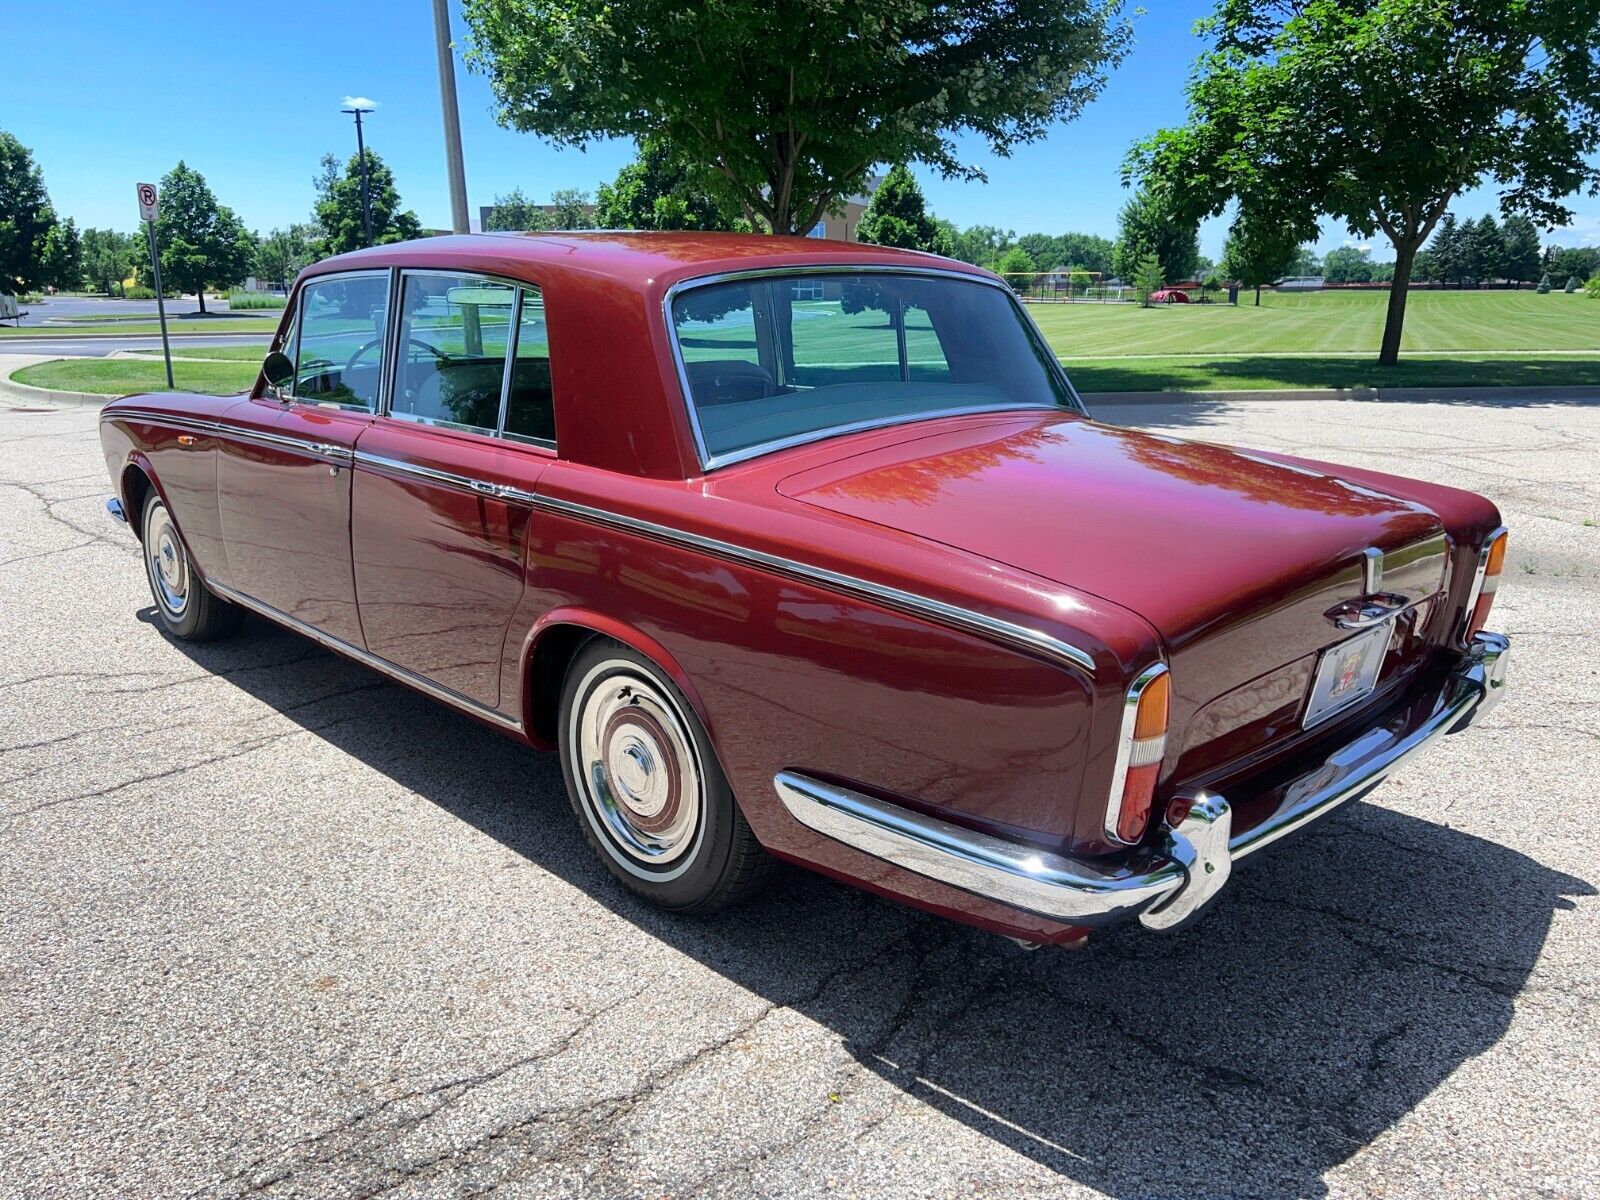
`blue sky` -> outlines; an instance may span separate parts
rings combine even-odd
[[[271,0],[261,3],[166,0],[4,0],[6,82],[0,90],[0,124],[33,150],[56,206],[84,226],[134,227],[136,181],[157,179],[183,157],[252,228],[264,230],[308,217],[314,176],[322,152],[354,153],[354,129],[339,109],[345,95],[372,96],[381,106],[368,122],[369,143],[394,170],[403,200],[430,228],[450,225],[430,7],[424,0]],[[1146,0],[1132,53],[1083,117],[1003,160],[976,142],[962,144],[963,155],[989,172],[988,184],[947,181],[920,170],[933,211],[962,225],[985,223],[1024,232],[1077,230],[1115,236],[1117,212],[1125,198],[1117,167],[1131,142],[1162,125],[1182,122],[1184,81],[1198,47],[1191,25],[1212,8],[1208,0]],[[469,202],[472,209],[517,186],[541,201],[559,187],[593,189],[632,157],[626,141],[566,151],[495,125],[487,82],[457,65]],[[1579,198],[1575,225],[1548,238],[1563,245],[1600,242],[1600,199]],[[1480,188],[1452,206],[1463,217],[1497,209],[1493,188]],[[1219,256],[1225,222],[1216,219],[1202,227],[1202,248]],[[1351,241],[1342,227],[1329,223],[1319,248],[1324,251]],[[465,31],[457,10],[453,28],[459,44]]]

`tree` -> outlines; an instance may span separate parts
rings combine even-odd
[[[1436,278],[1442,283],[1461,279],[1465,272],[1465,241],[1464,232],[1453,213],[1445,213],[1432,242],[1432,259]]]
[[[1584,281],[1580,280],[1578,276],[1574,274],[1568,277],[1566,284],[1563,290],[1567,294],[1571,294],[1576,293],[1583,284]]]
[[[1324,276],[1329,284],[1349,283],[1366,283],[1372,281],[1373,273],[1369,250],[1346,246],[1330,251],[1324,258]]]
[[[581,189],[570,188],[555,190],[551,195],[553,228],[561,230],[574,230],[594,227],[589,212],[591,202],[590,193]]]
[[[975,265],[987,267],[996,262],[1015,241],[1014,231],[978,224],[959,231],[952,240],[951,257]]]
[[[1512,214],[1502,226],[1502,243],[1498,274],[1520,287],[1521,282],[1535,282],[1540,274],[1539,241],[1537,229],[1531,219],[1519,214]]]
[[[277,282],[287,290],[288,283],[316,259],[316,243],[319,236],[319,229],[311,223],[295,223],[284,229],[275,229],[259,239],[251,271],[260,279]]]
[[[1479,274],[1481,246],[1478,234],[1478,223],[1476,219],[1468,218],[1460,223],[1458,231],[1458,242],[1454,262],[1458,286],[1465,288],[1468,281],[1477,279]]]
[[[1189,278],[1198,257],[1198,220],[1180,216],[1151,190],[1141,189],[1124,204],[1119,216],[1120,230],[1112,260],[1113,269],[1118,276],[1130,280],[1145,256],[1154,253],[1170,279]]]
[[[1262,287],[1290,273],[1300,250],[1297,240],[1289,230],[1265,225],[1248,226],[1236,222],[1230,232],[1224,247],[1222,269],[1227,276],[1255,290],[1255,305],[1260,306]]]
[[[519,187],[509,193],[495,196],[485,230],[518,232],[550,230],[554,227],[551,214],[528,198]]]
[[[1121,0],[955,0],[937,5],[876,0],[725,0],[689,7],[676,0],[465,0],[469,66],[489,76],[502,124],[576,147],[605,136],[661,137],[707,177],[730,207],[775,233],[804,233],[845,197],[861,190],[874,164],[919,162],[947,176],[981,181],[982,170],[959,159],[956,135],[969,135],[999,155],[1044,135],[1054,123],[1075,117],[1103,88],[1106,72],[1125,55],[1132,34],[1119,15]]]
[[[10,133],[0,130],[0,293],[9,294],[24,292],[44,282],[46,239],[55,221],[55,213],[49,201],[40,168],[34,163],[31,152]]]
[[[203,177],[181,161],[161,180],[160,188],[161,202],[157,230],[163,286],[197,293],[201,313],[206,312],[204,291],[207,286],[228,286],[243,279],[254,256],[254,240],[229,207],[220,205]]]
[[[1314,277],[1323,275],[1322,260],[1311,246],[1301,245],[1297,249],[1286,273],[1286,275]]]
[[[346,163],[343,174],[329,183],[326,194],[316,205],[317,223],[323,232],[317,248],[319,258],[362,248],[366,243],[363,223],[359,155],[352,155]],[[369,148],[366,153],[373,244],[380,245],[413,239],[421,235],[420,223],[414,212],[402,209],[392,172],[377,154]],[[318,178],[327,178],[327,160],[325,155],[323,175]]]
[[[76,290],[82,286],[83,256],[81,239],[74,220],[70,217],[52,225],[45,238],[42,259],[42,281],[61,290]]]
[[[595,225],[601,228],[664,230],[724,230],[734,228],[734,213],[727,211],[700,181],[699,173],[689,167],[659,138],[646,138],[640,142],[638,158],[621,168],[612,183],[600,183],[596,197]]]
[[[1552,288],[1551,276],[1547,273],[1542,275],[1535,289],[1537,294],[1548,294]]]
[[[131,274],[133,258],[144,251],[144,238],[107,229],[87,228],[82,233],[82,278],[91,290],[103,292],[109,296],[119,293],[123,281]]]
[[[1472,276],[1475,286],[1485,282],[1492,282],[1497,277],[1504,250],[1503,237],[1500,228],[1491,214],[1485,214],[1477,223],[1472,240]]]
[[[1557,278],[1568,275],[1576,275],[1582,280],[1586,280],[1592,275],[1600,271],[1600,247],[1584,247],[1582,248],[1552,248],[1553,252],[1548,259],[1548,267]]]
[[[914,176],[903,163],[892,168],[874,193],[857,227],[857,237],[861,242],[948,255],[950,247],[935,221],[927,212],[925,198]]]
[[[1146,253],[1135,266],[1131,274],[1131,279],[1140,307],[1149,307],[1151,303],[1150,296],[1162,287],[1165,278],[1162,264],[1154,253]]]
[[[1600,161],[1588,159],[1600,144],[1600,74],[1592,68],[1592,49],[1600,40],[1600,5],[1588,0],[1571,3],[1439,3],[1435,0],[1283,3],[1279,0],[1218,0],[1217,13],[1202,26],[1213,46],[1199,59],[1189,87],[1189,124],[1157,133],[1134,151],[1127,168],[1190,214],[1218,213],[1231,198],[1269,210],[1310,238],[1322,214],[1337,217],[1361,238],[1385,233],[1397,251],[1379,362],[1397,362],[1413,260],[1455,196],[1487,176],[1499,183],[1502,213],[1521,212],[1547,225],[1564,224],[1572,213],[1560,200],[1580,188],[1600,186]]]
[[[1002,276],[1031,274],[1037,270],[1037,265],[1021,246],[1013,246],[1002,254],[994,263],[991,269]],[[1010,280],[1015,287],[1026,288],[1027,280]]]

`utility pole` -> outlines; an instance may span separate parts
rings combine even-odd
[[[367,164],[365,156],[362,121],[363,115],[372,113],[373,109],[356,106],[340,110],[345,113],[354,115],[358,147],[364,238],[365,245],[369,247],[373,244]]]
[[[453,231],[459,235],[470,231],[466,192],[453,54],[451,46],[447,0],[432,0],[448,176],[451,202]]]

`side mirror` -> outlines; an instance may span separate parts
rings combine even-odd
[[[262,367],[262,373],[268,385],[274,392],[286,386],[292,381],[295,369],[293,360],[280,351],[272,351],[265,357]]]

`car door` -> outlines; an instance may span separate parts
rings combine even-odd
[[[351,469],[355,443],[377,413],[383,377],[390,274],[389,270],[346,273],[313,280],[301,288],[294,320],[281,348],[296,362],[292,385],[277,395],[261,394],[227,414],[231,434],[218,456],[218,493],[221,524],[233,587],[256,601],[355,646],[363,646],[350,554]]]
[[[538,290],[467,273],[418,270],[401,273],[395,380],[387,409],[357,442],[351,520],[352,555],[359,611],[368,651],[484,708],[512,709],[516,698],[501,692],[500,665],[506,629],[523,591],[531,507],[524,498],[555,453],[548,356]]]

